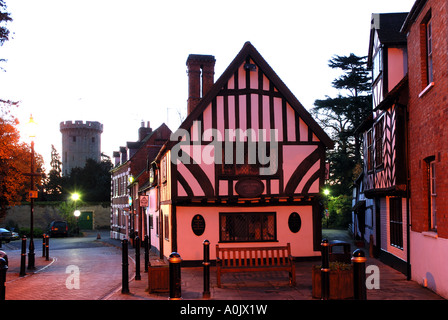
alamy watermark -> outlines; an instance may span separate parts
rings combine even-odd
[[[172,153],[171,160],[174,165],[180,162],[184,164],[189,164],[193,163],[200,164],[215,164],[242,165],[246,164],[259,166],[259,175],[271,175],[276,173],[278,168],[278,129],[224,129],[224,135],[218,129],[208,128],[201,134],[191,134],[196,138],[191,140],[190,131],[183,129],[179,129],[170,135],[170,140],[179,142],[171,149]],[[201,128],[201,121],[194,121],[192,128]]]
[[[74,265],[70,265],[66,267],[66,271],[69,275],[66,280],[65,285],[66,283],[66,288],[70,290],[75,289],[77,290],[80,289],[80,271],[78,266]]]
[[[372,289],[376,289],[376,290],[380,289],[380,270],[378,266],[376,265],[368,265],[365,270],[366,274],[366,288],[370,290]]]

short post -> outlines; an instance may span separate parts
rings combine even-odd
[[[21,276],[21,277],[26,275],[25,269],[26,259],[26,243],[27,239],[25,235],[22,236],[21,251],[21,258],[20,271],[19,276]]]
[[[0,301],[6,300],[5,299],[5,295],[6,289],[5,285],[6,279],[6,273],[8,269],[8,266],[6,261],[4,258],[0,258]]]
[[[43,236],[42,247],[42,257],[45,257],[46,255],[46,235],[44,232]]]
[[[144,240],[144,272],[148,272],[149,256],[149,249],[150,251],[149,243],[149,239],[148,235],[145,235]]]
[[[10,264],[8,262],[8,257],[5,251],[0,251],[0,258],[4,258],[6,262],[6,265]]]
[[[330,277],[329,256],[329,243],[328,239],[323,239],[321,243],[322,267],[321,265],[321,294],[322,300],[329,300],[330,285],[329,281]]]
[[[49,235],[45,235],[45,241],[46,257],[46,261],[49,261],[49,240],[50,236]]]
[[[361,249],[357,249],[353,252],[353,256],[351,260],[353,263],[353,272],[354,280],[353,278],[354,290],[354,300],[367,300],[366,291],[366,280],[365,267],[366,259],[365,254]]]
[[[204,240],[203,245],[203,254],[204,258],[203,265],[203,283],[204,289],[203,294],[203,298],[210,298],[210,244],[209,240]]]
[[[128,240],[123,238],[122,243],[122,291],[120,291],[124,294],[129,293],[129,284],[128,265],[129,265],[128,260]]]
[[[135,258],[136,264],[135,262],[136,267],[135,274],[135,280],[141,280],[140,267],[140,239],[138,235],[136,235],[135,240]]]
[[[182,260],[179,253],[175,252],[170,254],[168,261],[169,261],[169,282],[170,288],[169,292],[170,292],[169,300],[181,300],[181,262]]]

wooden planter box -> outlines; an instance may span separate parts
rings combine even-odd
[[[352,269],[348,270],[330,270],[330,299],[350,299],[354,297],[353,288],[353,270]],[[321,299],[321,272],[320,268],[312,267],[312,297],[317,299]]]
[[[148,293],[159,292],[169,292],[169,265],[157,265],[155,266],[148,266]]]

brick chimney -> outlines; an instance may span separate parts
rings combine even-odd
[[[211,55],[205,55],[189,54],[186,64],[187,66],[187,72],[189,80],[188,83],[188,102],[187,111],[189,115],[198,104],[202,97],[204,97],[213,85],[214,83],[214,73],[215,57]],[[201,72],[202,74],[202,82],[201,79]]]
[[[152,132],[152,128],[150,127],[150,123],[148,120],[146,127],[144,121],[142,121],[141,124],[141,126],[138,131],[139,140],[137,141],[142,141],[146,136]]]

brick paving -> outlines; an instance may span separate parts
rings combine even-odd
[[[10,267],[7,274],[6,293],[6,300],[165,300],[169,299],[169,293],[148,293],[147,275],[144,271],[144,262],[143,249],[141,253],[141,280],[135,280],[134,250],[129,247],[129,282],[130,294],[121,294],[121,241],[107,238],[107,233],[103,233],[102,239],[97,241],[94,247],[58,250],[50,250],[50,262],[40,256],[40,252],[36,249],[36,270],[32,272],[28,271],[26,277],[19,277],[20,263],[20,250],[2,249],[8,252]],[[317,300],[312,298],[312,288],[311,269],[313,264],[319,264],[319,261],[307,261],[305,262],[295,262],[297,286],[292,288],[288,284],[288,276],[286,272],[245,273],[225,274],[222,279],[223,283],[222,288],[216,287],[216,271],[214,267],[210,267],[210,288],[211,298],[203,299],[203,267],[181,267],[182,299],[188,301],[193,300],[223,300],[227,301],[250,300]],[[407,281],[404,275],[375,259],[369,257],[366,265],[374,264],[378,266],[380,271],[380,289],[367,290],[367,300],[444,300],[440,296],[412,281]],[[80,284],[79,289],[67,289],[66,282],[70,274],[66,272],[69,265],[79,266],[80,272]],[[150,258],[153,264],[158,260],[158,256],[151,252]]]
[[[215,267],[210,267],[210,298],[203,298],[203,267],[185,267],[181,268],[182,300],[189,300],[310,300],[317,300],[312,297],[312,281],[311,272],[313,265],[321,263],[318,261],[305,261],[295,262],[296,268],[296,277],[297,285],[293,287],[289,286],[288,274],[284,272],[240,273],[226,274],[222,276],[222,287],[218,288],[216,284],[216,271]],[[445,300],[437,294],[413,281],[406,280],[406,276],[376,259],[368,257],[366,265],[378,265],[380,276],[380,289],[367,290],[367,300]],[[169,300],[169,293],[148,293],[147,273],[141,272],[141,280],[133,280],[129,282],[130,294],[123,294],[118,289],[105,298],[109,300]],[[343,232],[337,232],[333,236],[340,240],[350,242],[352,240]],[[150,260],[160,260],[154,254],[150,256]],[[364,249],[366,256],[368,256],[368,249]],[[143,264],[140,270],[144,271]]]

